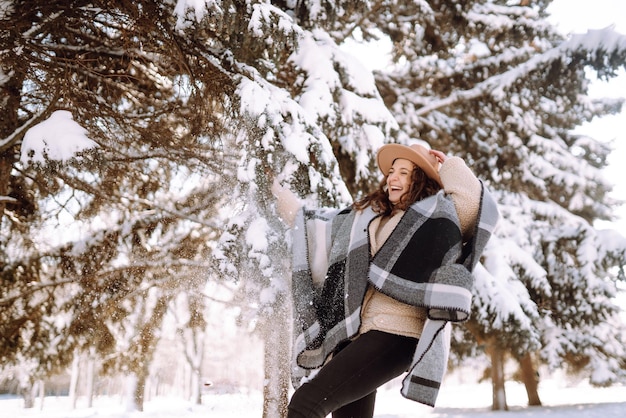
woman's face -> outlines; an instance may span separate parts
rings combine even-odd
[[[395,204],[399,202],[402,196],[410,190],[412,174],[415,165],[409,160],[399,158],[394,161],[392,166],[389,171],[387,179],[387,184],[389,199],[391,203]]]

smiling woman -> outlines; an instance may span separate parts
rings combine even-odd
[[[296,389],[289,405],[289,417],[324,417],[332,412],[334,418],[359,416],[365,418],[373,416],[377,388],[408,370],[409,374],[403,381],[402,396],[433,407],[448,359],[450,323],[468,320],[473,279],[471,274],[498,218],[495,202],[460,157],[450,157],[421,145],[386,144],[377,151],[377,162],[383,178],[377,188],[350,207],[342,209],[311,209],[303,207],[291,192],[276,182],[273,187],[279,214],[292,229],[293,259],[292,289],[296,315],[295,328],[299,332],[294,345],[293,383]],[[312,369],[320,370],[311,380],[301,383]]]
[[[414,169],[414,165],[411,161],[403,159],[396,159],[389,171],[389,174],[387,180],[387,188],[390,202],[395,205],[400,202],[402,196],[409,192],[411,181],[411,176]]]

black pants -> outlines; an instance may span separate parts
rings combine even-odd
[[[292,396],[289,406],[288,418],[323,418],[332,412],[332,418],[373,418],[376,393],[377,388],[406,371],[410,365],[418,339],[377,331],[369,331],[348,344],[336,354],[319,372],[313,379],[299,387]]]

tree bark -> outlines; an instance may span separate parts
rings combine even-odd
[[[290,308],[285,297],[279,297],[277,301],[272,305],[275,315],[267,314],[263,318],[264,346],[264,371],[265,375],[263,393],[263,418],[272,418],[287,417],[288,395],[290,380],[290,347],[291,343]]]
[[[70,402],[72,406],[72,409],[76,409],[78,395],[77,390],[79,378],[80,354],[78,350],[74,350],[74,356],[72,362],[71,374],[70,381],[69,394]]]
[[[487,346],[487,353],[489,354],[491,361],[492,398],[492,410],[508,410],[508,407],[506,399],[505,382],[504,370],[505,358],[505,352],[493,338],[491,338]]]
[[[34,408],[34,399],[35,401],[34,392],[34,388],[32,384],[28,385],[25,385],[20,387],[20,391],[24,400],[24,409],[27,409]],[[29,383],[31,383],[30,380]]]
[[[87,407],[91,409],[93,405],[93,401],[95,386],[96,356],[95,348],[90,346],[89,355],[87,361],[87,373],[86,382],[87,386],[86,390],[87,400]]]
[[[0,138],[4,139],[13,133],[19,127],[18,112],[21,96],[23,76],[18,76],[14,75],[0,84],[0,100],[3,104],[2,112],[3,116],[0,120]],[[5,210],[7,203],[14,201],[9,196],[11,189],[11,172],[18,156],[17,149],[18,142],[16,139],[0,146],[0,227],[5,216]],[[12,72],[4,70],[3,75]]]
[[[196,405],[202,405],[202,385],[201,370],[197,368],[193,368],[191,375],[191,402]]]
[[[137,411],[143,411],[145,393],[146,381],[149,375],[149,368],[152,361],[156,345],[156,331],[161,326],[163,318],[167,310],[169,298],[164,296],[159,298],[150,317],[141,330],[139,342],[140,352],[144,356],[138,362],[134,368],[136,380],[136,384],[134,390],[134,405]]]
[[[188,306],[190,313],[190,318],[187,326],[179,330],[183,345],[186,358],[190,369],[188,383],[190,387],[189,395],[192,402],[197,405],[202,404],[202,390],[203,386],[202,379],[202,367],[204,359],[206,328],[207,325],[204,319],[204,309],[205,307],[203,298],[189,293],[188,298]]]
[[[528,398],[528,406],[541,406],[542,404],[538,392],[539,376],[534,366],[531,352],[519,359],[521,378],[525,386]]]
[[[136,384],[134,390],[133,396],[134,400],[134,406],[137,411],[143,412],[143,408],[145,396],[145,389],[146,381],[149,371],[147,366],[143,366],[138,370],[136,372]]]

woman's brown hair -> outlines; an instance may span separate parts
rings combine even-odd
[[[411,185],[409,191],[403,195],[398,203],[394,205],[389,199],[386,189],[386,185],[388,174],[384,176],[377,189],[354,203],[353,207],[358,210],[363,209],[371,205],[374,212],[386,216],[391,215],[398,210],[406,210],[412,204],[417,201],[436,194],[441,188],[438,182],[429,177],[421,168],[414,164],[411,176]]]

